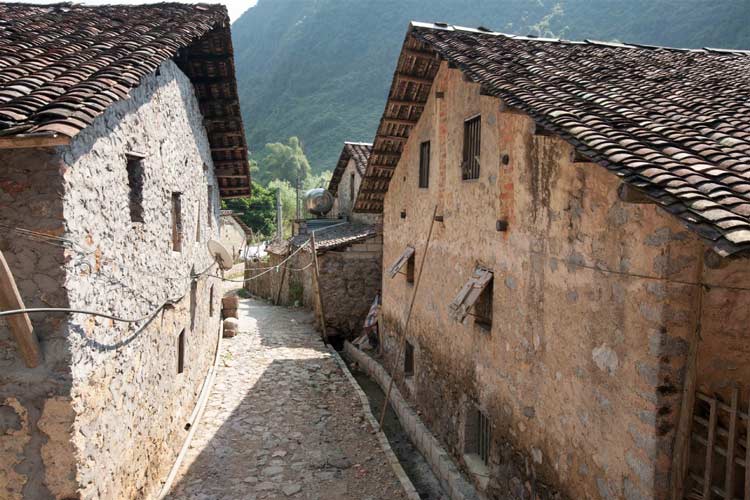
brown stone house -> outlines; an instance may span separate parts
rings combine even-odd
[[[556,491],[570,498],[692,498],[747,497],[748,409],[750,402],[750,348],[748,343],[750,271],[750,110],[747,105],[750,57],[741,51],[675,49],[527,38],[443,25],[412,23],[403,46],[355,210],[383,214],[384,254],[382,329],[386,332],[385,355],[401,388],[421,412],[425,422],[489,498],[529,498],[531,488],[544,499]],[[415,286],[418,292],[407,332],[403,330]]]
[[[326,318],[327,332],[330,336],[342,338],[359,334],[372,302],[380,291],[382,264],[382,236],[380,232],[381,214],[352,213],[352,209],[359,192],[361,181],[371,150],[370,143],[345,142],[327,190],[334,196],[334,206],[328,218],[318,218],[296,221],[296,234],[287,241],[277,242],[268,246],[267,266],[280,266],[281,272],[263,273],[264,269],[251,266],[247,273],[246,288],[254,294],[284,305],[299,304],[314,310],[317,322],[320,327],[320,308],[313,270],[310,237],[315,232],[320,278],[320,289]]]
[[[164,4],[144,6],[109,6],[0,4],[0,247],[26,307],[72,309],[103,314],[46,312],[29,314],[32,336],[9,317],[0,319],[0,497],[4,499],[91,498],[154,498],[184,442],[199,395],[216,353],[222,283],[206,242],[219,237],[219,197],[248,196],[250,187],[244,131],[238,105],[228,15],[223,6]]]

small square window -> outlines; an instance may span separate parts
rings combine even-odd
[[[415,253],[412,253],[408,259],[406,265],[406,279],[407,283],[414,283],[415,277]]]
[[[208,227],[211,228],[213,227],[213,202],[214,204],[213,196],[214,198],[213,191],[213,186],[209,184],[207,187],[207,211]]]
[[[404,371],[404,377],[412,377],[414,374],[414,348],[412,344],[407,341],[405,345]]]
[[[186,331],[183,329],[179,335],[178,340],[178,356],[177,373],[179,374],[184,372],[185,364],[185,358],[186,336]]]
[[[474,306],[474,317],[476,325],[486,330],[491,330],[492,326],[493,310],[493,284],[494,280],[490,279],[483,290]]]
[[[462,180],[478,179],[480,171],[481,133],[481,116],[477,116],[464,122],[464,128],[463,160],[462,165]]]
[[[143,213],[144,213],[143,202],[144,176],[145,174],[143,162],[143,158],[128,155],[126,167],[129,191],[129,209],[131,221],[140,223],[144,222]]]
[[[180,253],[182,249],[182,230],[181,193],[172,193],[171,200],[172,239],[172,250]]]
[[[419,188],[429,188],[430,160],[430,141],[421,142],[420,151],[419,178]]]

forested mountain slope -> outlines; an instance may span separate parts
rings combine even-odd
[[[614,40],[672,46],[750,48],[750,2],[745,0],[364,0],[261,0],[234,23],[233,32],[239,89],[251,148],[258,152],[267,142],[282,142],[292,135],[300,137],[314,172],[333,168],[344,140],[371,141],[382,111],[398,53],[410,20],[437,21],[472,27],[483,26],[508,33],[545,35],[576,39]]]

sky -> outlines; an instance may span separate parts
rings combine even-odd
[[[234,22],[243,13],[249,8],[256,4],[258,0],[203,0],[200,2],[193,2],[178,0],[167,0],[170,1],[177,1],[181,3],[220,3],[227,6],[231,21]],[[96,0],[74,0],[73,3],[77,3],[93,5],[110,4],[132,4],[155,3],[162,0]],[[4,0],[7,1],[21,1],[25,3],[43,4],[60,2],[53,0]]]

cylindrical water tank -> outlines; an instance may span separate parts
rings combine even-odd
[[[329,212],[333,207],[334,199],[330,192],[323,188],[316,188],[310,190],[305,193],[305,207],[307,211],[316,216],[323,216]]]

